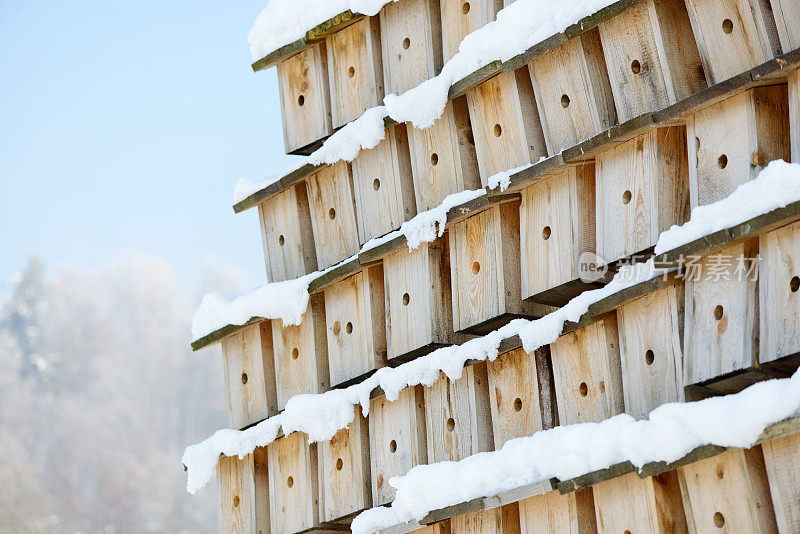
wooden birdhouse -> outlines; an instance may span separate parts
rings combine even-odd
[[[682,379],[682,344],[684,291],[682,284],[668,286],[622,305],[616,310],[620,341],[620,350],[625,412],[638,419],[645,417],[654,409],[663,404],[673,402],[683,402],[684,398]]]
[[[447,196],[467,189],[474,190],[481,187],[476,160],[475,146],[465,99],[461,97],[448,102],[441,117],[429,128],[421,130],[408,125],[408,133],[417,212],[423,212],[439,206]]]
[[[599,24],[599,30],[616,109],[618,121],[622,123],[642,114],[662,109],[706,87],[706,81],[684,0],[645,0],[609,20]]]
[[[356,406],[354,421],[346,428],[339,430],[332,439],[318,443],[319,486],[323,496],[320,502],[320,516],[323,521],[340,521],[344,518],[350,518],[363,510],[372,506],[372,495],[370,489],[370,467],[368,421],[362,414],[360,406]]]
[[[281,436],[267,446],[270,502],[270,522],[273,534],[295,534],[308,531],[326,532],[331,531],[346,530],[347,527],[322,523],[319,511],[324,505],[324,494],[319,492],[317,445],[308,443],[307,434],[295,432],[286,436]]]
[[[760,447],[749,449],[728,451],[713,457],[693,462],[678,469],[687,521],[694,532],[739,531],[757,533],[778,532],[763,456]]]
[[[439,522],[431,525],[427,525],[420,529],[413,531],[413,534],[451,534],[450,520]]]
[[[477,453],[494,450],[486,362],[481,362],[473,365],[465,366],[462,376],[458,380],[451,381],[442,373],[434,384],[424,390],[428,464],[443,461],[457,461]]]
[[[774,14],[777,32],[779,37],[781,48],[783,52],[788,52],[800,48],[800,12],[793,0],[771,0],[770,5]]]
[[[324,298],[330,384],[334,386],[360,378],[386,364],[386,330],[383,267],[379,264],[366,268],[351,276],[326,287],[323,292]]]
[[[598,30],[592,29],[544,54],[532,60],[528,65],[548,154],[553,155],[601,132],[616,124],[616,111]]]
[[[275,376],[272,332],[270,320],[247,327],[240,331],[225,338],[221,341],[228,405],[228,421],[231,428],[242,428],[278,413]]]
[[[329,389],[329,378],[324,297],[320,294],[310,295],[308,306],[300,325],[284,326],[282,320],[275,321],[272,327],[278,409],[282,410],[291,396],[303,393],[321,393]]]
[[[686,152],[686,130],[678,125],[665,128],[654,128],[635,138],[615,146],[599,154],[596,159],[596,246],[598,256],[607,263],[639,253],[655,245],[660,234],[674,225],[679,225],[688,220],[689,210],[688,158]]]
[[[687,520],[683,507],[681,496],[681,490],[676,472],[668,472],[657,476],[641,478],[634,472],[596,484],[592,487],[598,532],[644,532],[662,534],[669,534],[687,531]]]
[[[469,34],[479,29],[495,19],[497,13],[503,6],[502,0],[440,0],[441,10],[442,44],[444,59],[445,63],[451,59],[458,51],[461,41]]]
[[[406,125],[400,124],[386,129],[386,137],[377,146],[370,150],[362,150],[352,162],[352,170],[358,232],[360,244],[399,228],[402,223],[414,217],[417,213]]]
[[[580,291],[582,286],[572,290],[568,286],[581,276],[580,267],[581,255],[586,252],[595,253],[595,167],[593,163],[580,166],[569,166],[534,183],[521,191],[522,199],[520,206],[521,278],[521,296],[543,304],[562,305]]]
[[[486,186],[490,177],[498,173],[538,161],[542,157],[548,155],[531,82],[531,78],[527,70],[523,67],[512,72],[500,73],[467,92],[467,98],[482,186]]]
[[[431,243],[422,243],[416,250],[409,252],[405,247],[391,253],[383,258],[384,283],[387,317],[387,338],[388,356],[389,360],[408,359],[428,352],[451,342],[452,323],[449,255],[447,245],[441,238]]]
[[[800,518],[800,482],[797,477],[800,472],[800,433],[765,442],[762,447],[768,480],[779,532],[789,532],[797,526],[798,518]]]
[[[597,532],[593,495],[591,487],[563,494],[558,491],[553,491],[523,500],[519,502],[521,534],[557,533],[580,534],[588,534]]]
[[[220,457],[217,466],[217,478],[220,487],[221,527],[222,532],[231,532],[255,534],[270,531],[268,474],[267,469],[267,449],[257,448],[254,452],[241,459],[235,457]]]
[[[549,352],[546,346],[529,354],[521,348],[500,355],[492,362],[486,363],[489,385],[489,397],[495,450],[499,450],[508,440],[531,435],[538,431],[551,428],[556,424],[554,391],[550,376]]]
[[[800,352],[800,283],[800,223],[796,222],[760,236],[759,249],[761,260],[759,266],[759,363],[771,362]]]
[[[617,325],[616,314],[612,313],[587,326],[560,336],[557,341],[550,346],[559,424],[566,425],[589,422],[598,422],[624,412],[623,383],[621,371],[620,348]]]
[[[758,0],[685,0],[686,5],[703,66],[709,85],[716,84],[768,61],[781,52],[775,21],[769,3]]]
[[[370,406],[369,420],[371,483],[373,506],[380,506],[391,502],[394,498],[395,490],[387,483],[391,477],[404,475],[415,465],[427,463],[427,457],[425,423],[425,406],[423,386],[414,386],[403,389],[396,400],[390,402],[383,396],[371,399]]]
[[[381,43],[383,62],[384,85],[386,94],[400,94],[439,74],[443,64],[441,32],[441,21],[439,0],[405,0],[401,2],[389,2],[380,10]]]
[[[258,210],[267,275],[270,281],[277,282],[296,278],[317,270],[317,261],[312,230],[309,204],[305,185],[301,183],[286,189],[258,204]]]
[[[758,363],[758,258],[757,242],[747,242],[728,246],[704,257],[687,269],[685,285],[686,294],[684,376],[684,385],[705,384],[720,392],[736,392],[740,386],[734,381],[733,390],[726,390],[724,384],[710,385],[708,381],[717,382],[727,375],[750,368]]]
[[[532,315],[531,305],[521,300],[520,277],[519,202],[512,201],[493,205],[488,209],[452,224],[449,230],[450,263],[452,290],[453,327],[455,331],[466,331],[472,333],[486,333],[517,317]]]
[[[382,104],[384,96],[384,84],[380,46],[380,27],[378,17],[364,17],[358,21],[328,36],[326,40],[328,71],[330,79],[330,92],[332,127],[336,129],[358,118],[368,109]]]
[[[752,89],[697,112],[687,122],[688,155],[690,159],[689,172],[692,195],[692,206],[705,205],[728,197],[739,185],[752,179],[773,159],[790,159],[788,96],[786,86],[775,85]]]
[[[507,505],[489,510],[480,510],[460,515],[455,517],[450,520],[452,534],[520,534],[519,508],[517,503]]]
[[[277,69],[283,124],[283,129],[286,153],[310,153],[310,147],[332,133],[327,55],[325,43],[319,43],[308,47],[277,64]]]
[[[324,168],[307,178],[306,181],[318,267],[324,269],[355,255],[359,250],[359,240],[356,220],[352,178],[349,164],[342,160],[335,164]]]

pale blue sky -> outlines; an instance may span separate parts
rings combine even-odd
[[[7,288],[8,277],[22,269],[30,255],[39,254],[51,268],[64,262],[94,268],[120,252],[132,250],[161,257],[173,265],[191,290],[205,261],[212,260],[235,265],[252,285],[265,279],[256,210],[237,215],[231,210],[233,188],[238,177],[259,178],[278,172],[296,160],[284,155],[275,69],[253,74],[246,39],[248,29],[268,0],[241,0],[236,2],[141,0],[134,2],[86,1],[0,0],[0,292]]]

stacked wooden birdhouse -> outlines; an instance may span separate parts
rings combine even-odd
[[[587,291],[603,287],[622,266],[652,259],[660,234],[689,220],[692,209],[724,200],[774,160],[800,160],[800,2],[794,0],[623,0],[612,2],[504,62],[499,60],[456,82],[440,117],[428,129],[386,119],[384,139],[349,161],[303,165],[236,203],[235,212],[257,207],[268,283],[284,282],[312,274],[307,307],[298,325],[254,316],[244,325],[230,324],[194,341],[194,349],[221,342],[230,428],[242,430],[282,412],[292,397],[358,385],[375,373],[494,332],[516,320],[540,319]],[[390,480],[419,465],[460,460],[555,427],[603,421],[625,412],[640,420],[660,406],[734,393],[764,379],[791,376],[800,364],[800,205],[790,204],[654,257],[671,274],[631,285],[592,304],[577,322],[568,322],[556,341],[527,353],[518,338],[503,339],[496,360],[476,354],[456,380],[442,373],[430,383],[407,385],[395,398],[376,387],[365,411],[355,406],[353,421],[328,440],[311,443],[303,431],[283,434],[243,458],[222,456],[216,469],[221,488],[221,532],[292,534],[348,530],[357,514],[396,499]],[[447,507],[383,532],[478,533],[800,532],[800,422],[789,420],[748,448],[703,447],[677,461],[651,464],[640,470],[624,463],[568,480],[555,479]],[[308,155],[391,93],[399,95],[438,75],[464,38],[493,21],[505,4],[499,0],[396,0],[371,16],[346,11],[255,62],[255,71],[276,65],[286,153]],[[435,237],[410,249],[400,226],[467,189],[479,191],[448,209]],[[510,170],[501,189],[492,178]]]

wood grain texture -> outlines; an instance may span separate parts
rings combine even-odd
[[[318,269],[324,269],[356,254],[360,248],[357,228],[351,169],[349,163],[340,161],[325,168],[307,178],[306,182],[318,265]]]
[[[331,107],[332,127],[336,129],[361,116],[367,109],[382,104],[384,93],[384,85],[380,44],[380,27],[378,17],[366,17],[326,38]]]
[[[482,185],[486,186],[490,177],[499,172],[535,162],[548,153],[543,134],[529,73],[525,67],[512,72],[501,73],[472,89],[466,95],[475,143],[479,171]]]
[[[270,522],[273,534],[293,534],[319,525],[319,505],[316,445],[309,445],[305,433],[296,432],[277,439],[267,446],[269,479],[270,507]]]
[[[727,197],[741,184],[756,177],[768,162],[777,159],[790,160],[790,142],[788,96],[786,86],[776,85],[752,89],[697,112],[687,124],[690,163],[689,167],[693,206],[709,204]],[[756,164],[756,154],[760,154],[762,160]]]
[[[561,336],[551,347],[554,380],[559,419],[559,424],[564,425],[588,422],[598,422],[624,412],[623,385],[620,355],[620,346],[615,313],[611,313],[588,326]]]
[[[596,196],[597,254],[608,263],[640,252],[656,244],[659,234],[675,224],[683,224],[689,217],[689,203],[688,164],[685,129],[679,126],[652,129],[635,138],[608,149],[596,157]]]
[[[800,433],[763,443],[762,448],[770,491],[779,532],[784,533],[800,531]]]
[[[617,310],[617,319],[620,335],[620,342],[625,411],[637,419],[645,417],[654,409],[665,403],[683,401],[682,368],[683,287],[671,285],[621,306]],[[659,327],[653,328],[656,323]]]
[[[783,51],[788,52],[795,49],[800,48],[800,10],[794,0],[771,0],[770,4],[775,18],[776,28],[779,38],[781,47]]]
[[[542,397],[552,395],[548,365],[547,350],[541,349],[529,354],[520,348],[500,355],[492,362],[487,363],[490,408],[495,450],[499,450],[506,441],[520,437],[529,436],[540,430],[552,428],[555,424],[549,410],[555,400],[548,397],[544,403]]]
[[[278,282],[299,277],[317,270],[317,262],[311,223],[311,217],[305,185],[301,183],[292,186],[258,204],[258,212],[267,274],[269,281]]]
[[[520,262],[519,205],[516,201],[496,205],[482,212],[455,223],[449,229],[450,264],[452,288],[453,327],[456,332],[465,330],[507,313],[521,314],[526,312],[527,304],[522,303],[520,284]]]
[[[319,457],[319,486],[324,494],[324,505],[320,509],[320,515],[323,521],[334,521],[372,506],[372,495],[370,489],[370,466],[368,420],[362,415],[360,406],[355,406],[354,420],[348,427],[338,431],[331,440],[321,442],[317,445]]]
[[[517,503],[516,503],[488,510],[481,510],[472,512],[454,517],[450,521],[452,534],[520,534],[520,528],[519,509]]]
[[[684,380],[685,385],[699,384],[734,371],[750,368],[758,363],[758,328],[757,263],[757,242],[747,242],[719,249],[712,254],[703,257],[686,280]],[[750,271],[753,275],[747,276]]]
[[[764,460],[760,447],[751,449],[730,451],[680,467],[678,471],[687,519],[695,532],[701,534],[723,531],[736,532],[769,533],[778,532],[769,488]]]
[[[452,382],[443,373],[435,383],[424,390],[428,463],[432,463],[449,460],[457,461],[476,453],[493,450],[492,427],[486,363],[482,362],[465,368],[461,378]]]
[[[371,480],[372,500],[374,506],[386,505],[394,499],[395,490],[388,483],[389,478],[406,474],[408,470],[417,465],[427,463],[427,457],[425,423],[425,406],[423,386],[416,386],[403,389],[396,400],[390,402],[383,396],[371,399],[369,420]]]
[[[534,59],[528,65],[548,154],[556,154],[616,124],[616,112],[598,30],[593,29]]]
[[[278,413],[272,334],[270,320],[250,326],[222,340],[221,344],[227,396],[228,421],[231,428],[242,428]]]
[[[360,244],[399,228],[402,223],[412,218],[417,214],[406,126],[401,124],[386,129],[386,138],[371,150],[362,150],[352,162],[352,170],[359,240]]]
[[[386,335],[384,285],[382,265],[378,264],[325,288],[324,293],[328,356],[331,386],[336,386],[386,365]]]
[[[441,29],[441,17],[439,0],[407,0],[403,2],[390,2],[380,10],[381,44],[383,63],[384,85],[386,94],[400,94],[435,76],[440,72],[443,63]]]
[[[278,409],[282,410],[293,395],[304,393],[321,393],[329,389],[329,378],[326,331],[325,332],[324,298],[322,294],[310,295],[309,304],[300,325],[284,326],[282,320],[278,320],[272,325],[273,345],[275,357],[275,368]]]
[[[474,190],[481,187],[475,151],[475,145],[469,125],[469,113],[466,108],[466,102],[463,97],[447,103],[442,115],[431,127],[421,130],[408,125],[408,135],[416,203],[418,212],[426,211],[438,206],[447,196],[467,189]]]
[[[405,247],[386,256],[383,261],[388,354],[389,359],[397,358],[415,350],[434,344],[449,343],[452,330],[452,314],[450,288],[450,270],[447,244],[440,239],[432,243],[421,244],[419,248],[411,252]]]
[[[285,146],[286,153],[290,153],[332,133],[327,55],[325,43],[318,43],[302,50],[296,54],[278,63],[277,67]]]
[[[522,190],[522,201],[520,205],[521,278],[521,293],[523,298],[528,298],[547,290],[572,281],[579,277],[579,259],[583,252],[595,252],[595,168],[593,163],[579,167],[569,166]]]
[[[761,363],[773,361],[800,351],[800,293],[797,289],[800,272],[800,221],[764,234],[759,238],[759,249],[761,260],[759,267],[759,318],[760,340],[759,359]]]
[[[268,453],[266,447],[258,447],[253,451],[254,473],[255,497],[255,515],[256,523],[255,534],[270,534],[269,480],[268,467]]]
[[[467,35],[493,21],[498,11],[503,8],[503,0],[440,0],[443,59],[445,63],[455,55],[461,42]]]
[[[553,491],[520,501],[519,505],[520,515],[521,534],[592,534],[597,532],[597,526],[592,489],[588,488],[579,491],[563,494],[557,491]]]
[[[257,534],[256,492],[254,470],[253,453],[240,460],[236,457],[221,457],[217,464],[217,478],[219,482],[220,494],[221,526],[220,531],[225,534]]]
[[[623,13],[599,25],[599,30],[618,118],[621,123],[644,113],[660,109],[690,95],[706,86],[696,49],[689,29],[683,0],[648,1],[632,7]]]
[[[693,31],[709,85],[712,85],[759,65],[780,54],[780,45],[774,19],[767,3],[760,0],[685,0]]]
[[[681,494],[676,473],[670,472],[659,476],[641,478],[634,472],[594,485],[592,489],[599,533],[641,532],[662,533],[684,533],[689,532],[681,500]]]
[[[791,161],[794,163],[800,163],[800,69],[795,69],[788,75],[788,97],[789,115],[790,143]]]

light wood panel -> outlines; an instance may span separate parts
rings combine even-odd
[[[306,182],[318,265],[318,269],[324,269],[352,256],[358,252],[360,247],[356,220],[352,178],[350,165],[342,160],[335,164],[324,168],[307,178]]]
[[[278,438],[267,446],[269,479],[270,507],[270,522],[273,534],[294,534],[319,525],[319,504],[316,445],[308,445],[306,434],[297,432]]]
[[[521,534],[593,534],[597,532],[593,495],[591,487],[566,494],[554,491],[520,501],[519,505],[520,515]]]
[[[771,0],[770,4],[774,13],[776,28],[779,38],[782,50],[788,52],[795,49],[800,48],[800,10],[794,0]]]
[[[759,320],[760,338],[759,359],[761,363],[769,362],[800,352],[800,268],[800,222],[792,224],[760,236],[759,247],[761,259],[759,267]]]
[[[220,531],[226,534],[255,534],[259,528],[263,529],[265,525],[258,524],[256,508],[256,484],[254,476],[254,468],[253,453],[240,460],[236,457],[221,457],[217,464],[217,478],[219,482],[220,494],[221,526]],[[268,530],[269,523],[265,524]]]
[[[795,163],[800,163],[800,69],[796,69],[788,75],[789,124],[790,131],[791,161]]]
[[[513,503],[505,506],[488,510],[481,510],[457,516],[450,520],[452,534],[520,534],[520,528],[519,509],[517,503]]]
[[[796,532],[800,531],[800,433],[766,442],[762,446],[769,486],[779,532],[784,533]]]
[[[457,53],[461,41],[469,34],[479,29],[495,19],[497,13],[503,6],[502,0],[440,0],[441,14],[443,59],[445,63]]]

